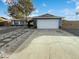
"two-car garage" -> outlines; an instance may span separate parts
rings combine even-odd
[[[61,22],[62,18],[61,17],[53,16],[55,15],[46,14],[44,15],[33,18],[37,21],[36,22],[37,29],[59,29],[60,28],[62,23]]]
[[[59,20],[57,18],[56,20],[50,19],[40,19],[42,20],[37,20],[37,28],[40,29],[59,29]]]

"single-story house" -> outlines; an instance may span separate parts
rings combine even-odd
[[[29,17],[27,18],[31,20],[28,20],[28,25],[30,25],[35,28],[40,29],[60,29],[62,26],[62,21],[63,17],[56,16],[49,14],[44,14],[44,15],[33,17]],[[12,25],[18,26],[25,25],[26,25],[26,20],[22,20],[20,19],[18,20],[15,19],[11,20]]]
[[[34,27],[36,27],[38,29],[58,29],[62,27],[62,21],[63,17],[56,16],[49,14],[44,14],[44,15],[33,17],[32,19],[34,22]]]
[[[7,19],[3,17],[0,17],[0,26],[10,26],[11,22]]]
[[[24,26],[24,25],[27,26],[28,25],[28,27],[30,27],[30,28],[37,28],[37,29],[79,29],[79,21],[66,21],[66,20],[64,20],[64,17],[59,17],[59,16],[51,15],[51,14],[45,14],[40,16],[35,16],[35,17],[28,17],[28,19],[27,20],[25,19],[24,21],[23,19],[13,19],[13,20],[11,20],[11,24],[15,26]],[[26,22],[26,21],[28,21]],[[28,23],[27,22],[28,22]]]

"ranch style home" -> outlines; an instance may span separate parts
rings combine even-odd
[[[61,28],[62,24],[62,21],[63,17],[60,17],[49,14],[45,14],[40,16],[34,17],[31,19],[34,20],[34,26],[38,29],[57,29]]]
[[[34,25],[32,26],[38,29],[58,29],[62,27],[62,21],[63,17],[56,16],[49,14],[44,14],[44,15],[33,17],[32,16],[31,20],[28,20],[28,24],[30,25]],[[22,26],[26,25],[26,20],[13,20],[11,21],[12,25],[18,26]]]

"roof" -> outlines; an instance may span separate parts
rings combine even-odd
[[[64,18],[62,17],[61,17],[49,14],[44,14],[44,15],[33,17],[34,18]]]
[[[27,20],[28,21],[32,19],[32,17],[27,17],[27,18],[15,19],[11,19],[11,21],[26,21]]]
[[[2,22],[7,21],[2,17],[0,17],[0,22]]]
[[[79,20],[64,20],[62,21],[69,22],[79,22]]]
[[[11,19],[11,21],[25,21],[27,19]]]
[[[10,22],[10,20],[6,19],[8,18],[0,17],[0,22]]]

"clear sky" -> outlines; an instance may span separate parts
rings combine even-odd
[[[47,13],[53,14],[53,15],[66,17],[66,19],[79,19],[79,16],[75,16],[77,15],[75,14],[77,10],[78,12],[79,8],[79,0],[32,0],[33,5],[35,9],[36,10],[32,12],[30,16],[36,16]],[[0,0],[0,16],[2,16],[8,18],[9,18],[8,15],[7,10],[7,6],[4,1],[6,0]]]

